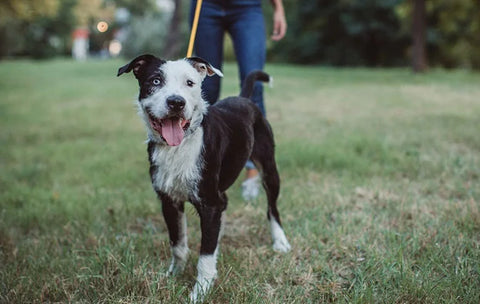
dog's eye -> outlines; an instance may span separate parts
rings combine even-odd
[[[186,86],[192,87],[194,86],[192,85],[196,84],[192,81],[190,80],[187,80],[186,84],[188,85]]]
[[[161,83],[160,79],[156,78],[155,78],[152,80],[152,84],[156,86],[160,85]]]

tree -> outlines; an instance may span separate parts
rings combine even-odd
[[[364,65],[373,66],[405,64],[405,54],[408,43],[408,35],[401,32],[401,21],[396,11],[396,7],[403,0],[368,0],[364,1],[344,0],[300,0],[293,3],[286,1],[289,32],[284,42],[278,44],[274,49],[274,53],[279,59],[302,63],[317,63],[337,65]]]
[[[117,7],[121,7],[125,8],[134,16],[143,16],[148,12],[152,10],[155,10],[155,0],[113,0],[115,3]]]
[[[429,47],[434,51],[428,56],[432,61],[448,68],[459,67],[480,69],[480,1],[476,0],[427,0],[427,15],[429,27]]]
[[[0,22],[5,22],[11,19],[16,19],[24,21],[31,21],[39,17],[52,17],[56,15],[60,6],[60,0],[3,0],[0,4]]]
[[[412,63],[413,71],[417,73],[420,72],[424,72],[427,68],[426,43],[426,7],[425,0],[412,0],[413,9],[412,10],[412,42],[413,40],[412,49]]]
[[[72,14],[72,9],[76,0],[4,0],[0,2],[0,56],[28,56],[36,58],[46,58],[62,54],[68,53],[70,44],[70,35],[75,23],[75,19]]]
[[[31,47],[38,42],[46,44],[43,48],[38,50],[37,53],[48,52],[53,48],[49,40],[54,41],[46,34],[42,27],[34,27],[33,24],[38,23],[43,24],[47,19],[56,17],[60,7],[60,0],[2,0],[0,3],[0,57],[14,55],[18,53],[23,53],[27,48],[36,49]]]
[[[474,0],[424,0],[425,8],[425,15],[424,19],[425,27],[425,65],[432,66],[439,66],[449,68],[460,67],[474,69],[480,69],[480,1]],[[415,14],[414,9],[414,4],[411,0],[399,5],[397,9],[402,23],[404,25],[402,31],[411,33],[412,41],[412,46],[410,51],[412,67],[414,66],[414,34],[413,27]]]
[[[115,4],[110,2],[106,2],[103,0],[76,0],[77,3],[73,9],[76,20],[77,26],[90,26],[92,22],[99,21],[108,21],[108,23],[112,23],[114,18],[115,8]]]

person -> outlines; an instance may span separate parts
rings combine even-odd
[[[221,69],[223,60],[223,45],[225,32],[230,33],[239,69],[240,87],[248,73],[254,70],[263,70],[266,59],[266,33],[264,17],[260,0],[203,0],[198,25],[194,48],[195,55],[206,60],[214,66]],[[282,0],[270,0],[273,7],[273,32],[270,38],[275,41],[279,41],[285,36],[287,29],[287,24]],[[245,200],[253,200],[259,193],[259,173],[252,162],[248,161],[246,165],[246,175],[242,187],[242,195]],[[215,75],[205,79],[202,86],[205,99],[212,104],[219,100],[220,90],[220,77]],[[266,114],[263,98],[263,85],[257,81],[251,99],[259,108],[265,117]],[[192,0],[190,15],[190,21],[192,22],[197,1]]]

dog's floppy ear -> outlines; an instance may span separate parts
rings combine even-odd
[[[128,73],[133,70],[134,76],[138,79],[142,69],[144,67],[149,63],[150,63],[155,60],[161,60],[156,57],[152,55],[148,54],[144,54],[139,56],[134,59],[128,64],[125,65],[118,70],[117,77],[123,74],[124,73]]]
[[[207,76],[219,75],[217,76],[223,77],[223,73],[219,70],[212,66],[210,63],[203,59],[199,57],[189,57],[185,59],[204,77]]]

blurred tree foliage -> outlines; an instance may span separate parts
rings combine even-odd
[[[90,33],[90,43],[89,48],[90,52],[97,53],[108,48],[108,43],[113,37],[113,29],[115,18],[115,13],[116,7],[115,2],[102,0],[75,0],[75,5],[73,8],[74,19],[75,21],[74,28],[87,28]],[[99,32],[96,28],[98,21],[106,21],[109,25],[109,30],[105,32]]]
[[[115,0],[117,7],[122,7],[128,9],[129,12],[134,16],[141,16],[145,15],[147,11],[155,10],[155,0]]]
[[[11,56],[27,56],[43,58],[70,53],[72,31],[79,26],[85,26],[90,29],[90,44],[92,52],[104,48],[107,41],[113,38],[116,30],[121,29],[125,40],[123,53],[129,57],[145,52],[152,52],[161,55],[169,51],[165,45],[172,45],[176,39],[183,43],[174,49],[183,49],[188,39],[188,22],[189,0],[174,0],[181,13],[162,8],[157,0],[1,0],[0,5],[0,57]],[[411,53],[412,0],[284,0],[289,27],[287,37],[279,43],[269,42],[269,58],[273,60],[307,64],[382,66],[409,65]],[[425,0],[427,8],[427,51],[429,64],[434,66],[480,68],[480,0]],[[130,19],[117,23],[114,17],[116,8],[124,7],[130,12]],[[107,33],[99,33],[94,27],[99,20],[108,21],[111,26]],[[271,26],[269,2],[264,0],[267,13],[267,26]],[[176,25],[174,36],[169,29]],[[172,13],[177,18],[175,22],[171,21]]]
[[[347,65],[385,66],[398,65],[407,65],[410,61],[412,1],[406,0],[315,0],[284,0],[289,26],[287,38],[271,47],[270,57],[275,60],[303,63],[312,63],[342,66]],[[429,61],[434,66],[480,68],[480,0],[427,0],[427,45]]]
[[[71,8],[64,10],[68,5],[64,5],[58,0],[3,0],[0,4],[0,56],[11,55],[29,55],[35,57],[45,57],[55,49],[61,47],[62,41],[61,35],[64,34],[62,27],[66,21],[58,17],[62,14],[70,14]],[[52,29],[59,27],[58,34],[52,35]]]
[[[59,55],[70,54],[72,31],[79,26],[92,28],[100,20],[113,20],[114,8],[110,2],[101,0],[7,0],[0,3],[0,53],[0,57],[7,56],[29,56],[35,58],[47,58]],[[90,39],[95,46],[95,34]]]
[[[448,68],[459,67],[480,69],[480,1],[470,0],[426,0],[427,18],[427,42],[428,58],[430,65],[437,66],[442,66]],[[405,1],[396,8],[402,24],[402,30],[405,32],[411,31],[409,27],[412,21],[412,8],[409,1]]]
[[[403,0],[367,0],[363,1],[347,0],[319,0],[315,1],[303,0],[285,1],[287,16],[289,24],[288,35],[284,41],[274,48],[274,52],[280,59],[301,63],[317,63],[342,66],[347,65],[366,65],[373,66],[406,64],[406,59],[405,53],[409,43],[409,33],[402,32],[401,21],[396,12],[396,8]]]
[[[76,26],[82,27],[86,27],[99,21],[107,21],[110,25],[114,20],[114,16],[116,7],[114,1],[94,0],[76,0],[75,8],[73,8],[76,24]]]
[[[429,60],[435,64],[444,66],[448,68],[461,67],[480,69],[480,1],[470,0],[427,0],[428,29],[427,34],[429,53]]]
[[[42,16],[48,17],[52,17],[56,15],[59,8],[59,0],[4,0],[0,4],[0,20],[5,22],[7,18],[15,17],[21,20],[33,20],[37,17]]]
[[[164,46],[164,41],[166,41],[168,28],[168,20],[161,11],[151,10],[142,15],[134,16],[133,15],[126,30],[126,40],[123,45],[122,55],[130,58],[141,54],[148,53],[155,54],[160,56],[162,54],[162,50]]]
[[[126,34],[122,52],[123,55],[130,58],[145,53],[151,53],[159,56],[163,56],[167,53],[170,58],[176,57],[179,50],[187,41],[184,41],[188,31],[187,12],[188,6],[179,5],[181,1],[176,0],[171,2],[173,11],[158,5],[157,1],[153,0],[116,0],[117,6],[127,8],[131,14],[128,24],[123,25]],[[169,49],[169,43],[171,46],[174,40],[179,42]],[[182,21],[180,24],[173,22],[178,20]],[[175,17],[173,21],[171,17]],[[183,0],[183,2],[190,2]]]

